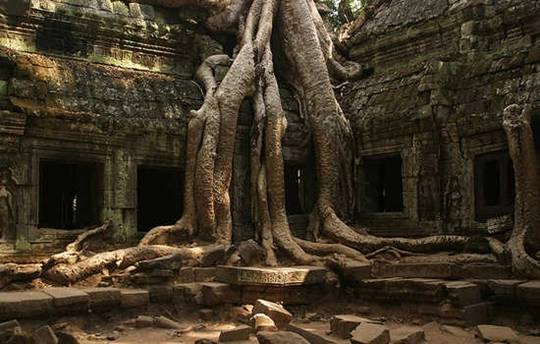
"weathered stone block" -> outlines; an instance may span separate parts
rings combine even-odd
[[[517,296],[517,287],[522,284],[526,282],[522,280],[491,280],[487,282],[487,286],[497,300],[501,300],[512,301],[516,300]]]
[[[12,320],[6,322],[0,323],[0,343],[4,343],[8,341],[14,334],[23,332],[18,321],[16,320]]]
[[[129,11],[131,16],[135,18],[143,18],[143,14],[139,4],[137,3],[129,3]]]
[[[352,264],[347,264],[347,266],[343,268],[342,274],[345,279],[354,281],[358,281],[371,278],[372,271],[372,267],[370,263],[356,262]]]
[[[317,333],[317,331],[311,328],[307,325],[302,325],[292,323],[288,325],[287,330],[288,331],[296,333],[300,335],[304,338],[311,344],[338,344],[338,340],[330,337],[323,334]]]
[[[366,323],[362,323],[351,333],[352,337],[350,340],[352,344],[388,344],[390,341],[390,334],[388,328],[382,325]]]
[[[374,321],[364,318],[353,315],[347,314],[345,315],[336,315],[331,318],[330,325],[331,332],[336,336],[346,339],[351,338],[351,332],[355,329],[361,324],[365,322],[371,323]]]
[[[278,331],[278,329],[274,322],[271,318],[264,314],[260,313],[253,315],[251,319],[253,325],[252,326],[255,330],[255,332],[266,331],[274,331],[272,332]]]
[[[173,288],[172,286],[164,285],[153,285],[155,286],[150,286],[148,289],[150,301],[154,303],[168,303],[173,300]]]
[[[220,343],[221,342],[225,342],[240,341],[249,340],[250,334],[252,330],[253,329],[249,326],[245,325],[241,325],[233,329],[221,331],[219,338]]]
[[[530,282],[524,283],[517,286],[517,293],[518,297],[524,304],[533,305],[540,305],[540,281],[532,281]]]
[[[320,267],[285,267],[275,268],[245,267],[217,266],[216,281],[238,285],[272,285],[279,286],[298,285],[315,284],[324,283],[327,270]]]
[[[24,292],[6,292],[0,293],[0,320],[10,320],[16,318],[22,318],[41,317],[45,318],[49,316],[53,313],[53,298],[49,295],[42,292],[32,292],[26,291]]]
[[[43,292],[49,295],[53,298],[53,303],[56,313],[63,315],[69,314],[71,315],[80,314],[84,314],[88,312],[89,308],[89,303],[90,299],[88,294],[80,290],[81,289],[60,287],[58,288],[49,288],[43,289]]]
[[[195,303],[199,304],[202,297],[202,285],[199,283],[184,283],[173,286],[173,302],[178,303]]]
[[[59,343],[58,339],[54,333],[50,326],[44,326],[39,328],[35,331],[34,332],[32,336],[35,344],[57,344]]]
[[[146,308],[149,303],[149,294],[147,290],[135,289],[121,289],[121,308]]]
[[[197,282],[211,282],[215,280],[216,274],[216,268],[214,267],[208,267],[206,268],[195,268],[193,269],[194,275],[194,281]]]
[[[264,331],[257,334],[257,338],[260,344],[308,344],[310,343],[298,334],[291,332],[264,332]]]
[[[451,302],[459,306],[464,306],[481,302],[480,287],[475,284],[467,282],[458,281],[454,281],[445,283],[446,288]]]
[[[393,344],[421,344],[425,342],[425,333],[423,329],[419,327],[402,327],[390,330],[390,334],[391,340]]]
[[[115,288],[90,288],[82,290],[89,295],[89,307],[92,312],[106,312],[119,306],[121,302],[121,293],[119,289]]]
[[[291,321],[293,316],[290,312],[285,309],[282,305],[272,302],[260,299],[256,301],[253,310],[254,314],[261,313],[266,315],[270,317],[275,323],[277,327],[281,329],[286,327]]]
[[[237,288],[233,288],[230,284],[218,283],[207,282],[205,283],[201,283],[201,298],[200,302],[204,305],[210,305],[229,304],[240,303],[241,299],[241,291]]]
[[[477,328],[480,337],[484,342],[497,343],[519,344],[520,340],[516,334],[512,329],[508,327],[489,325],[478,325]]]
[[[180,268],[175,278],[175,282],[180,283],[192,283],[196,282],[195,279],[195,275],[194,268],[190,267],[183,267],[181,268]]]
[[[402,263],[398,264],[384,264],[377,267],[376,275],[379,277],[394,277],[417,278],[431,278],[450,279],[454,278],[456,268],[455,264],[443,263],[426,263],[422,264],[408,263]]]

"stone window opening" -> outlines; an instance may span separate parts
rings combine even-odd
[[[39,227],[65,230],[82,229],[100,224],[100,218],[102,199],[103,165],[98,163],[54,161],[41,160],[39,166]]]
[[[404,211],[402,170],[402,159],[400,155],[390,155],[392,156],[367,157],[363,159],[363,166],[361,172],[363,175],[361,179],[363,196],[360,203],[361,212],[368,213],[396,213]]]
[[[496,152],[478,155],[475,159],[475,192],[476,214],[477,220],[481,221],[509,214],[512,212],[515,197],[514,174],[512,163],[507,151]]]
[[[184,175],[183,171],[179,168],[147,166],[139,166],[137,172],[137,227],[139,232],[146,232],[157,226],[168,225],[173,224],[181,218],[183,211],[183,185]]]

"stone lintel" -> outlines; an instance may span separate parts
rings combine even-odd
[[[216,280],[220,282],[236,285],[251,285],[274,286],[288,286],[303,285],[320,284],[324,283],[327,271],[325,268],[308,266],[286,267],[278,267],[274,268],[268,267],[245,267],[223,266],[218,266],[216,273]]]

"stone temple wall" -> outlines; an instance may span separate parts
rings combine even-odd
[[[114,219],[117,239],[135,240],[143,234],[139,217],[142,203],[138,194],[142,178],[141,168],[160,169],[174,172],[180,181],[171,197],[159,197],[160,185],[143,188],[158,200],[145,203],[155,211],[152,202],[162,204],[170,222],[176,215],[174,207],[181,206],[186,127],[189,112],[202,104],[202,89],[193,80],[195,70],[208,55],[226,52],[227,40],[219,43],[206,34],[194,23],[203,21],[206,14],[199,10],[188,8],[176,10],[111,0],[0,0],[0,172],[11,198],[13,230],[4,237],[8,244],[0,240],[0,252],[31,250],[34,255],[60,249],[81,231],[56,227],[47,223],[42,213],[55,208],[61,195],[47,197],[65,184],[72,183],[75,190],[92,190],[93,194],[77,200],[81,211],[95,213],[92,224],[98,224],[108,218]],[[249,203],[249,137],[251,121],[251,107],[247,101],[241,111],[232,189],[233,217],[236,240],[252,237],[253,231]],[[290,125],[285,140],[285,160],[300,168],[309,162],[307,130],[298,114],[298,105],[289,92],[283,88],[283,98]],[[70,171],[82,177],[67,176],[49,188],[44,184],[47,163],[52,163],[51,173]],[[64,222],[74,222],[72,214],[59,214]],[[292,218],[302,226],[305,222],[305,214]],[[81,180],[91,184],[90,188],[81,187]],[[162,175],[157,174],[157,184],[169,185],[159,179]],[[64,206],[62,211],[71,211],[72,205]],[[47,208],[47,202],[57,202]]]
[[[191,9],[173,10],[109,0],[0,0],[0,174],[10,195],[12,231],[8,236],[9,246],[0,241],[1,251],[33,248],[33,254],[57,250],[79,232],[72,230],[46,229],[40,214],[48,192],[42,184],[43,168],[48,162],[76,164],[75,170],[92,166],[91,188],[97,193],[79,202],[91,202],[95,223],[111,217],[115,222],[118,239],[140,237],[138,230],[140,167],[171,169],[182,174],[188,113],[202,103],[202,89],[192,81],[195,69],[207,55],[227,51],[227,42],[218,43],[191,24],[202,20],[205,14]],[[487,212],[479,217],[479,196],[493,199],[493,193],[477,187],[483,178],[494,178],[492,171],[497,168],[498,195],[491,202],[505,200],[511,195],[504,156],[506,141],[500,124],[503,107],[515,102],[532,105],[539,114],[540,1],[492,0],[391,0],[353,36],[348,57],[373,68],[373,74],[366,79],[342,85],[336,90],[343,107],[351,120],[357,142],[357,179],[358,207],[357,222],[370,226],[376,234],[410,236],[437,233],[476,234],[508,225],[511,205],[481,207]],[[289,216],[294,228],[302,229],[316,193],[313,154],[309,148],[310,138],[291,92],[281,89],[289,126],[283,146],[290,201],[297,203]],[[253,236],[248,187],[250,108],[247,101],[240,114],[231,194],[235,241]],[[77,188],[81,182],[72,176]]]
[[[18,250],[33,247],[35,252],[53,245],[59,248],[79,231],[40,228],[40,202],[47,202],[40,181],[40,166],[47,161],[88,164],[98,167],[99,182],[93,185],[98,199],[91,205],[98,208],[97,223],[111,217],[117,224],[117,237],[123,238],[133,237],[137,231],[137,167],[142,166],[182,169],[187,116],[190,110],[198,108],[202,102],[201,89],[191,80],[194,70],[204,56],[214,51],[222,52],[221,45],[187,27],[177,14],[149,6],[127,5],[120,1],[32,0],[32,1],[0,1],[0,96],[0,157],[2,171],[8,171],[8,189],[13,196],[15,232],[13,236]]]
[[[359,221],[373,228],[373,232],[385,235],[419,235],[435,233],[451,233],[476,234],[497,229],[511,221],[505,214],[512,215],[511,204],[497,204],[512,196],[510,172],[498,170],[507,166],[507,145],[502,125],[502,110],[511,103],[532,105],[535,115],[540,115],[540,1],[498,0],[391,0],[353,36],[349,52],[351,60],[371,66],[374,72],[369,78],[346,85],[338,92],[345,111],[350,117],[357,143],[358,164]],[[401,174],[403,210],[393,211],[371,207],[366,175],[370,175],[371,161],[390,156],[401,157]],[[486,182],[486,187],[482,186],[484,178],[496,178]],[[491,161],[491,165],[482,165],[482,161]]]

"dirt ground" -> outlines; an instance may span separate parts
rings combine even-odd
[[[214,309],[210,319],[204,320],[200,318],[200,310],[196,308],[173,308],[165,306],[152,306],[149,310],[142,312],[135,312],[125,313],[113,312],[103,315],[91,314],[86,317],[68,317],[45,321],[34,321],[22,322],[23,329],[29,331],[47,324],[72,334],[78,339],[81,344],[164,344],[193,343],[199,339],[205,338],[217,341],[222,330],[232,329],[243,322],[236,317],[237,312],[230,308]],[[388,314],[384,310],[370,309],[365,306],[357,306],[349,304],[332,304],[309,308],[299,307],[289,309],[295,316],[293,321],[304,328],[313,330],[321,334],[327,334],[329,330],[329,320],[333,314],[354,314],[378,320],[391,329],[406,326],[418,326],[423,328],[425,332],[427,343],[444,344],[457,344],[482,343],[476,336],[474,328],[465,328],[457,326],[444,325],[437,322],[419,319],[405,314],[396,313]],[[162,315],[174,320],[181,324],[181,330],[150,327],[140,328],[135,327],[134,319],[139,315]],[[524,326],[514,324],[513,328],[518,332],[522,344],[540,344],[539,328],[540,324],[531,324]],[[253,334],[251,340],[242,343],[258,343]],[[500,320],[498,324],[511,325]],[[339,342],[349,343],[348,339]]]

